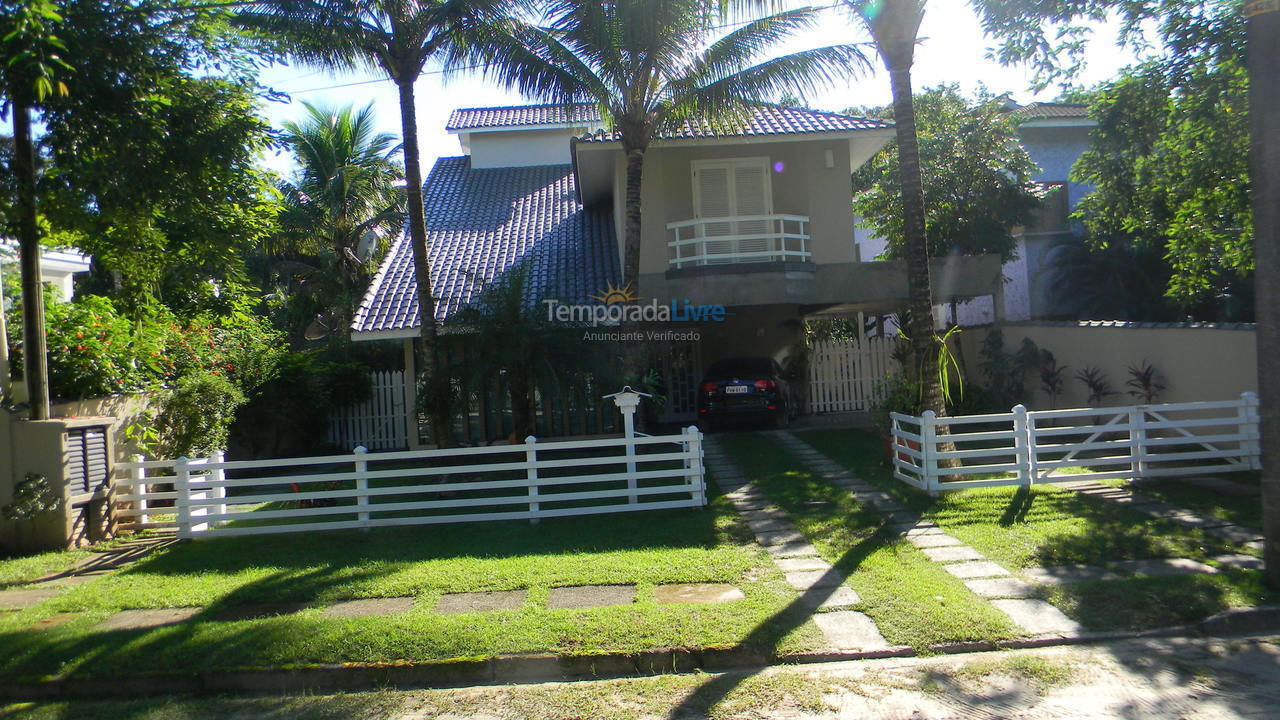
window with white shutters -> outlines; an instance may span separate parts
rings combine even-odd
[[[768,215],[772,213],[772,201],[768,158],[760,157],[725,160],[696,161],[693,165],[695,216],[700,219],[733,218]],[[706,222],[701,225],[703,236],[708,238],[725,237],[723,241],[705,242],[704,251],[707,255],[726,255],[724,260],[708,260],[709,265],[734,261],[734,257],[744,253],[761,253],[769,250],[771,241],[766,235],[769,231],[769,220],[728,220],[721,222]],[[749,261],[767,260],[767,257],[757,256],[738,259]]]

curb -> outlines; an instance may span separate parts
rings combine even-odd
[[[802,665],[874,659],[915,657],[921,654],[907,645],[866,651],[826,651],[778,655],[740,647],[566,656],[546,655],[505,656],[420,663],[319,665],[299,668],[210,670],[192,674],[163,674],[89,678],[69,677],[26,683],[0,682],[0,700],[95,700],[165,695],[270,694],[354,691],[393,688],[443,688],[480,685],[611,679],[704,671],[713,672],[763,668],[772,665]],[[1088,632],[1075,635],[930,645],[929,654],[952,654],[1092,644],[1131,639],[1183,636],[1227,637],[1280,631],[1280,604],[1226,611],[1192,624],[1135,632]]]

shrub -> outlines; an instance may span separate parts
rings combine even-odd
[[[185,376],[161,401],[154,420],[154,444],[149,450],[160,457],[205,456],[215,450],[225,449],[227,440],[236,410],[247,402],[246,396],[224,376],[209,371]]]

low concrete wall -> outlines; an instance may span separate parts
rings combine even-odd
[[[1097,366],[1107,375],[1113,390],[1121,394],[1109,397],[1104,405],[1125,405],[1135,403],[1124,384],[1131,378],[1128,369],[1148,361],[1165,380],[1167,389],[1156,399],[1160,402],[1187,402],[1232,399],[1244,392],[1257,392],[1256,330],[1252,324],[1163,323],[1083,322],[1031,322],[1007,323],[1002,326],[1006,352],[1013,352],[1027,338],[1053,354],[1059,365],[1069,366],[1065,374],[1065,390],[1056,403],[1058,408],[1086,406],[1087,388],[1075,376],[1086,367]],[[986,379],[982,374],[980,349],[991,327],[967,328],[960,335],[970,380],[985,385]],[[1028,375],[1027,387],[1034,390],[1031,409],[1048,409],[1050,400],[1040,388],[1039,375]]]

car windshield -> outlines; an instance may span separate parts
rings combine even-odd
[[[715,362],[706,373],[706,377],[710,379],[749,378],[767,378],[773,375],[772,361],[768,358],[736,358]]]

